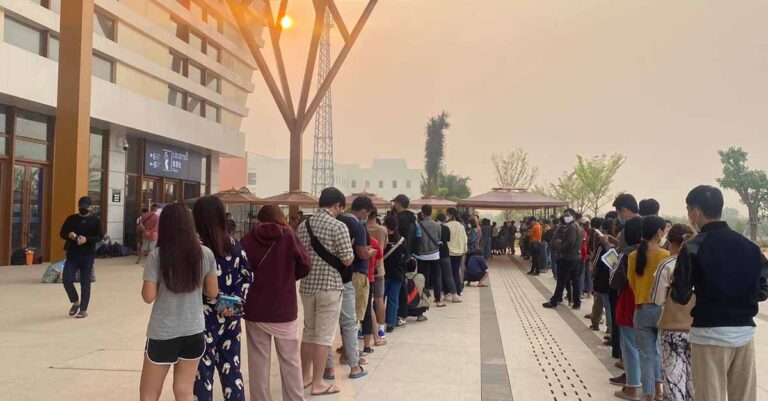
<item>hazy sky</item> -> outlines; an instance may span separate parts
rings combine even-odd
[[[335,161],[368,165],[373,157],[403,157],[413,167],[423,166],[423,134],[426,118],[446,109],[451,115],[446,164],[449,171],[470,176],[473,193],[478,194],[495,186],[489,153],[523,147],[541,169],[538,184],[550,182],[575,163],[575,154],[624,153],[628,158],[613,189],[631,192],[639,198],[654,197],[662,204],[662,214],[683,214],[685,193],[699,183],[714,184],[721,171],[717,149],[740,145],[750,152],[750,165],[768,170],[768,129],[768,2],[763,0],[721,1],[708,0],[652,1],[587,0],[576,2],[529,0],[382,0],[333,86]],[[249,150],[277,157],[288,157],[288,132],[259,75],[255,76],[256,92],[248,102],[252,112],[243,127],[250,137]],[[310,1],[290,0],[297,26],[286,33],[282,42],[296,99],[313,15]],[[357,17],[365,0],[336,0],[349,21]],[[311,158],[314,123],[305,134],[305,157]],[[736,193],[726,192],[726,204],[741,208]],[[342,41],[336,36],[333,46],[338,51]]]

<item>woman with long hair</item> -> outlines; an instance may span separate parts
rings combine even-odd
[[[198,365],[206,350],[205,323],[201,299],[203,295],[214,299],[218,294],[216,262],[213,252],[199,243],[190,211],[182,204],[173,204],[165,207],[159,220],[157,247],[149,253],[143,276],[142,297],[145,302],[153,305],[148,325],[144,360],[140,384],[140,400],[145,401],[159,401],[164,382],[171,365],[175,366],[173,389],[176,400],[193,400],[193,388]]]
[[[206,325],[206,353],[199,364],[194,391],[198,401],[211,401],[213,397],[214,372],[218,370],[222,391],[227,400],[245,401],[243,379],[240,367],[241,345],[241,316],[234,314],[232,310],[218,311],[216,298],[206,298],[202,299]],[[193,207],[193,215],[196,229],[202,243],[212,251],[216,260],[219,292],[224,296],[245,299],[249,288],[253,280],[253,274],[244,250],[229,234],[224,203],[216,196],[206,196],[197,200]]]
[[[656,270],[662,262],[670,256],[669,252],[661,247],[662,240],[666,235],[666,221],[658,216],[647,216],[643,218],[642,240],[637,250],[629,255],[627,272],[629,285],[635,295],[636,310],[634,316],[634,325],[636,333],[636,340],[640,357],[641,379],[644,397],[648,401],[653,401],[655,397],[661,399],[661,369],[658,345],[658,328],[657,323],[661,315],[661,307],[654,303],[650,295],[653,287]]]
[[[693,320],[690,313],[695,303],[695,294],[687,305],[681,305],[671,300],[668,296],[678,255],[684,241],[690,236],[694,234],[692,228],[684,224],[676,224],[671,227],[667,236],[670,254],[671,256],[663,261],[657,270],[654,285],[651,296],[653,301],[656,305],[663,306],[660,318],[658,322],[662,372],[662,379],[664,384],[663,393],[665,401],[693,401],[694,397],[691,363],[691,353],[689,339],[689,333]]]
[[[270,361],[273,338],[279,361],[282,385],[282,399],[286,401],[300,401],[304,399],[303,390],[303,383],[298,332],[298,314],[296,282],[309,274],[311,268],[310,257],[294,232],[288,225],[282,212],[276,205],[265,205],[257,214],[258,224],[240,240],[253,266],[254,278],[245,306],[245,315],[248,353],[250,398],[254,401],[270,401]]]
[[[480,231],[478,221],[473,217],[469,219],[469,230],[467,234],[468,238],[468,252],[472,252],[480,247]]]

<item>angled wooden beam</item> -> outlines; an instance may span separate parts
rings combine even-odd
[[[277,25],[273,17],[272,9],[269,1],[265,1],[268,15],[267,21],[273,49],[275,57],[275,62],[280,80],[282,89],[282,95],[288,110],[290,118],[295,122],[296,116],[293,103],[285,66],[284,60],[280,44],[280,35],[277,30],[281,19],[278,15]],[[281,9],[287,4],[287,0],[282,0]],[[283,14],[286,11],[282,10]]]
[[[283,30],[282,25],[282,21],[286,14],[287,6],[287,0],[281,0],[280,6],[278,10],[278,16],[277,14],[276,24],[277,28],[276,33],[278,40],[278,42],[280,38]],[[270,14],[271,16],[271,11]]]
[[[306,128],[317,109],[322,99],[328,91],[333,81],[341,68],[369,17],[379,0],[370,0],[362,14],[351,34],[349,42],[343,47],[328,74],[324,82],[323,81],[309,106],[304,113],[300,115],[298,123],[302,133]]]
[[[331,13],[333,17],[337,27],[345,43],[349,43],[350,39],[350,34],[342,17],[335,3],[335,0],[328,0],[328,8]]]
[[[295,117],[292,117],[292,112],[288,111],[287,105],[281,94],[276,82],[265,60],[258,44],[254,38],[245,18],[246,12],[249,2],[242,4],[237,0],[227,0],[227,4],[235,19],[243,37],[247,45],[253,56],[255,61],[282,116],[288,127],[295,126]]]
[[[308,100],[314,74],[316,64],[318,56],[317,56],[321,35],[324,28],[325,11],[327,6],[326,0],[313,0],[315,8],[315,18],[313,34],[311,40],[303,81],[300,101],[297,116],[296,127],[303,126],[299,123],[306,117],[306,107]]]

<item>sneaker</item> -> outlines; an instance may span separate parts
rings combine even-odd
[[[88,315],[89,314],[85,311],[84,310],[80,310],[74,317],[78,319],[86,318]]]
[[[361,328],[360,330],[359,328],[357,336],[359,340],[360,339],[364,339],[364,336]]]
[[[421,322],[429,320],[428,319],[428,317],[423,315],[419,315],[417,318],[417,322]]]
[[[549,308],[552,309],[556,308],[558,304],[550,301],[541,305],[545,308]]]
[[[617,386],[621,386],[623,387],[626,383],[626,376],[627,375],[623,374],[622,375],[615,377],[609,378],[609,383]]]
[[[77,304],[73,303],[69,311],[69,316],[75,316],[78,312],[80,309],[80,304]]]
[[[401,317],[399,317],[397,322],[396,327],[401,327],[406,325],[406,319]]]
[[[378,330],[378,335],[381,339],[385,339],[386,337],[385,330],[381,329]]]
[[[581,309],[581,305],[580,304],[576,305],[578,304],[574,304],[572,307],[573,310],[579,310]]]
[[[393,326],[387,326],[386,331],[386,333],[390,333],[394,332],[395,327]]]

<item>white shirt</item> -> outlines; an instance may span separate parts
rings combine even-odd
[[[689,334],[689,339],[690,343],[700,345],[705,345],[734,348],[742,347],[748,344],[753,339],[755,331],[755,327],[749,326],[740,326],[738,327],[709,327],[705,328],[699,327],[692,327]]]

